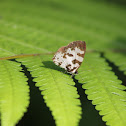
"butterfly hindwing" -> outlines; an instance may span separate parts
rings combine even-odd
[[[53,58],[53,62],[57,65],[63,68],[69,73],[73,74],[73,73],[77,72],[77,70],[80,66],[84,58],[84,56],[86,49],[86,43],[83,41],[75,41],[71,43],[67,46],[62,47],[58,49],[58,50],[55,54]]]

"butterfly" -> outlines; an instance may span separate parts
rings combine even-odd
[[[72,42],[66,46],[64,46],[58,49],[58,50],[54,55],[52,59],[54,63],[62,68],[63,68],[69,73],[73,75],[74,74],[76,74],[78,69],[83,61],[86,50],[86,45],[85,41],[76,41]]]

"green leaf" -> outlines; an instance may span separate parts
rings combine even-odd
[[[1,125],[4,126],[12,126],[16,125],[16,124],[21,118],[24,114],[25,111],[26,113],[26,108],[28,107],[29,103],[29,89],[27,85],[27,79],[21,71],[20,63],[16,63],[11,61],[0,61],[0,105],[1,121]]]
[[[78,79],[80,83],[84,83],[82,87],[87,90],[84,92],[88,95],[88,99],[91,100],[92,100],[92,104],[97,106],[95,107],[99,112],[100,110],[99,114],[103,116],[103,120],[107,122],[106,124],[108,125],[117,126],[125,126],[126,124],[126,118],[125,120],[126,114],[126,92],[123,91],[126,90],[126,87],[122,85],[121,86],[121,81],[119,80],[118,79],[111,70],[111,69],[102,57],[101,59],[99,54],[86,54],[84,62],[79,70],[79,74],[77,75],[76,79]]]
[[[81,117],[80,115],[81,113],[81,109],[80,105],[81,105],[79,98],[79,95],[77,94],[77,90],[74,86],[75,84],[72,79],[71,77],[64,73],[51,61],[49,60],[53,57],[51,56],[46,56],[42,55],[44,56],[34,58],[22,59],[18,60],[20,61],[25,65],[27,66],[29,71],[31,71],[32,78],[33,77],[35,78],[32,80],[36,82],[36,86],[41,90],[41,94],[42,94],[45,101],[45,102],[52,112],[52,114],[58,126],[76,126],[78,123]]]
[[[126,55],[125,57],[126,53],[122,53],[122,55],[120,51],[120,53],[112,53],[110,52],[105,54],[106,58],[110,60],[112,62],[119,67],[119,70],[124,72],[125,76],[126,74]]]

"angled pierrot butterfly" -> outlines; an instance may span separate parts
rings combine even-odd
[[[72,42],[66,46],[59,48],[57,52],[55,54],[53,58],[52,58],[54,63],[62,68],[63,68],[69,73],[73,75],[75,73],[77,73],[77,71],[83,61],[86,50],[86,43],[83,41],[76,41]]]

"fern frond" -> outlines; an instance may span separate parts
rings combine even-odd
[[[106,58],[113,62],[114,64],[118,66],[120,71],[124,71],[125,76],[126,74],[126,53],[112,53],[108,52],[110,53],[105,53]]]
[[[27,108],[29,103],[29,89],[27,85],[27,80],[23,73],[19,72],[21,71],[21,69],[20,65],[21,64],[10,61],[0,61],[0,105],[1,121],[1,125],[4,126],[12,126],[16,125],[16,123],[20,120]]]
[[[0,51],[0,56],[3,57],[21,54],[43,53],[51,51],[51,52],[55,52],[59,47],[67,45],[70,42],[77,40],[82,40],[86,41],[88,49],[101,51],[106,52],[121,45],[120,48],[124,48],[126,28],[126,20],[125,15],[126,11],[124,8],[117,5],[103,3],[86,0],[85,1],[79,0],[80,1],[66,0],[61,1],[55,0],[54,1],[48,0],[42,0],[44,1],[36,0],[37,1],[31,0],[24,1],[16,0],[5,0],[0,2]],[[76,89],[72,80],[69,76],[60,72],[62,70],[52,64],[48,56],[40,59],[36,57],[30,58],[26,58],[18,60],[27,66],[32,75],[35,79],[36,84],[42,91],[45,101],[52,112],[56,121],[56,125],[77,125],[80,118],[81,109],[80,108],[80,101],[77,99],[78,97]],[[125,123],[124,119],[125,111],[122,112],[122,108],[125,110],[125,95],[124,91],[125,87],[120,84],[121,83],[113,73],[102,58],[96,54],[86,54],[84,64],[79,68],[80,74],[76,76],[82,83],[86,82],[82,88],[89,89],[85,91],[89,95],[89,99],[92,99],[94,104],[96,105],[97,110],[101,110],[100,112],[104,120],[110,124],[114,124],[121,126],[121,123]],[[107,58],[114,62],[121,70],[125,71],[125,59],[116,56],[110,56],[106,55]],[[7,74],[13,72],[11,66],[7,69],[11,71],[11,72],[4,73],[2,69],[0,70],[3,72],[0,76],[0,79],[4,79],[4,75],[8,75],[7,79],[11,77]],[[15,67],[15,72],[17,69],[18,73],[14,73],[16,78],[19,73],[20,73],[18,67]],[[117,41],[121,38],[124,38],[122,45]],[[23,76],[21,81],[24,81],[24,74]],[[9,111],[13,110],[10,107]],[[4,50],[6,53],[2,54]],[[110,114],[115,113],[114,116]],[[110,119],[113,116],[114,118],[110,120]],[[119,62],[120,58],[122,62]],[[19,82],[20,83],[18,79],[17,86]],[[7,62],[5,61],[0,61],[1,62]],[[8,61],[7,63],[12,63]],[[115,118],[115,123],[113,122]],[[13,65],[17,65],[13,63]],[[108,115],[110,118],[108,119]]]
[[[96,105],[96,109],[100,111],[99,114],[102,115],[103,115],[103,120],[106,121],[107,126],[108,125],[115,126],[125,126],[126,124],[126,92],[123,91],[126,89],[126,87],[122,85],[121,86],[121,81],[117,79],[117,78],[112,71],[110,71],[111,69],[102,57],[101,59],[99,54],[86,54],[84,62],[79,70],[79,73],[76,78],[80,81],[78,82],[84,83],[82,87],[87,90],[84,92],[88,95],[88,99],[91,100],[94,105]]]
[[[56,122],[57,126],[76,126],[78,123],[81,117],[80,115],[81,113],[81,109],[80,105],[81,105],[79,98],[78,100],[79,95],[77,94],[77,90],[74,86],[75,84],[70,76],[67,75],[60,71],[62,70],[54,64],[50,59],[53,57],[51,56],[40,56],[42,57],[37,57],[25,59],[20,59],[21,62],[28,67],[28,70],[31,71],[31,75],[34,77],[36,77],[32,80],[36,82],[36,86],[42,91],[41,93],[43,96],[47,105],[52,112],[52,114]]]

